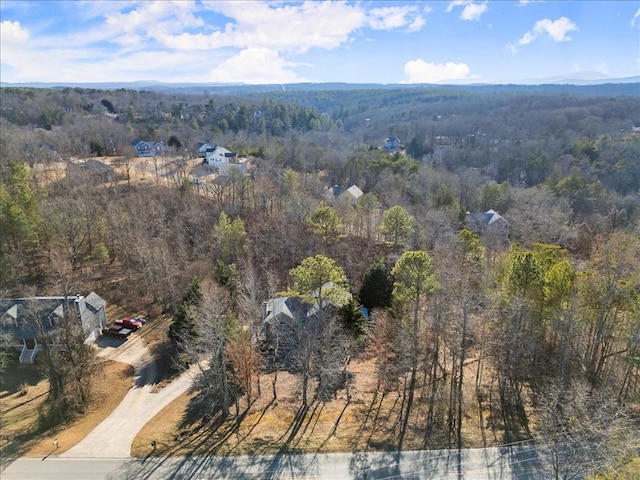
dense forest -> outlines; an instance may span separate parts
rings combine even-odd
[[[553,445],[572,445],[577,459],[586,442],[605,445],[584,468],[593,470],[621,460],[638,436],[640,376],[640,95],[608,87],[589,91],[444,87],[281,91],[195,94],[130,90],[2,88],[0,118],[0,283],[3,298],[96,290],[111,303],[147,305],[150,318],[171,315],[176,358],[187,363],[202,355],[211,357],[211,377],[201,385],[210,419],[232,415],[231,403],[260,394],[251,386],[255,375],[281,367],[300,376],[302,406],[328,400],[337,391],[350,389],[349,361],[375,358],[379,398],[398,393],[397,421],[386,442],[394,448],[462,447],[470,416],[484,426],[490,416],[497,443],[535,438]],[[284,291],[320,310],[313,323],[304,319],[280,332],[305,331],[289,339],[286,362],[265,345],[264,303]],[[197,142],[217,143],[250,159],[250,174],[221,178],[212,185],[195,184],[185,162],[197,157]],[[170,181],[151,182],[133,183],[129,171],[137,160],[130,142],[136,138],[165,143],[164,170],[173,172]],[[508,222],[508,237],[498,239],[474,228],[467,214],[495,210]],[[69,174],[68,166],[94,157],[119,167],[117,178],[105,182],[89,174]],[[334,311],[321,302],[326,281],[349,291],[354,299]],[[327,196],[328,187],[357,185],[363,193],[356,203]],[[393,152],[381,148],[386,137],[398,137],[403,147]],[[367,307],[368,316],[361,319],[359,306]]]

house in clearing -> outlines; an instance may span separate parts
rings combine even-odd
[[[9,344],[19,352],[19,363],[34,363],[43,341],[55,346],[55,333],[58,329],[63,318],[71,318],[80,325],[86,342],[91,342],[96,340],[107,325],[106,308],[106,302],[94,292],[86,296],[33,297],[9,299],[0,299],[0,329],[9,339]]]
[[[198,143],[198,153],[199,157],[204,159],[202,163],[216,168],[221,176],[229,176],[235,170],[244,175],[247,175],[247,167],[246,158],[239,158],[238,154],[216,144]]]
[[[237,153],[231,151],[225,148],[218,145],[213,145],[205,144],[206,146],[204,153],[204,162],[209,165],[217,167],[221,164],[227,163],[231,163],[237,157]],[[199,149],[199,154],[201,153],[200,148]]]
[[[130,143],[135,150],[137,157],[153,157],[162,155],[164,152],[164,144],[161,142],[151,141],[153,142],[144,141],[139,139],[135,139]]]

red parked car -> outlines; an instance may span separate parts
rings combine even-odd
[[[126,318],[119,319],[115,321],[115,325],[120,325],[125,328],[135,331],[141,328],[143,324],[143,323],[138,320],[134,319],[130,317],[124,317]]]

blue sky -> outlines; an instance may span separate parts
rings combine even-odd
[[[62,1],[1,0],[0,5],[0,80],[5,83],[42,82],[70,83],[140,81],[246,83],[251,84],[309,82],[390,83],[534,83],[556,77],[569,78],[594,77],[620,78],[640,75],[640,1],[505,1],[320,1],[298,2],[174,0]]]

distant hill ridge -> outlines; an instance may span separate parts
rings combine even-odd
[[[124,82],[77,83],[35,82],[13,83],[0,82],[0,87],[47,88],[55,89],[72,88],[86,88],[104,90],[128,89],[133,90],[144,90],[168,93],[177,92],[195,94],[219,93],[226,94],[249,94],[267,92],[308,91],[390,89],[412,89],[419,88],[452,89],[483,93],[522,92],[563,92],[568,91],[590,95],[627,95],[640,96],[640,76],[617,78],[584,76],[575,78],[556,77],[552,78],[527,80],[522,83],[486,83],[466,84],[453,82],[445,84],[408,84],[342,83],[338,82],[320,83],[266,84],[221,83],[168,83],[151,80]]]

